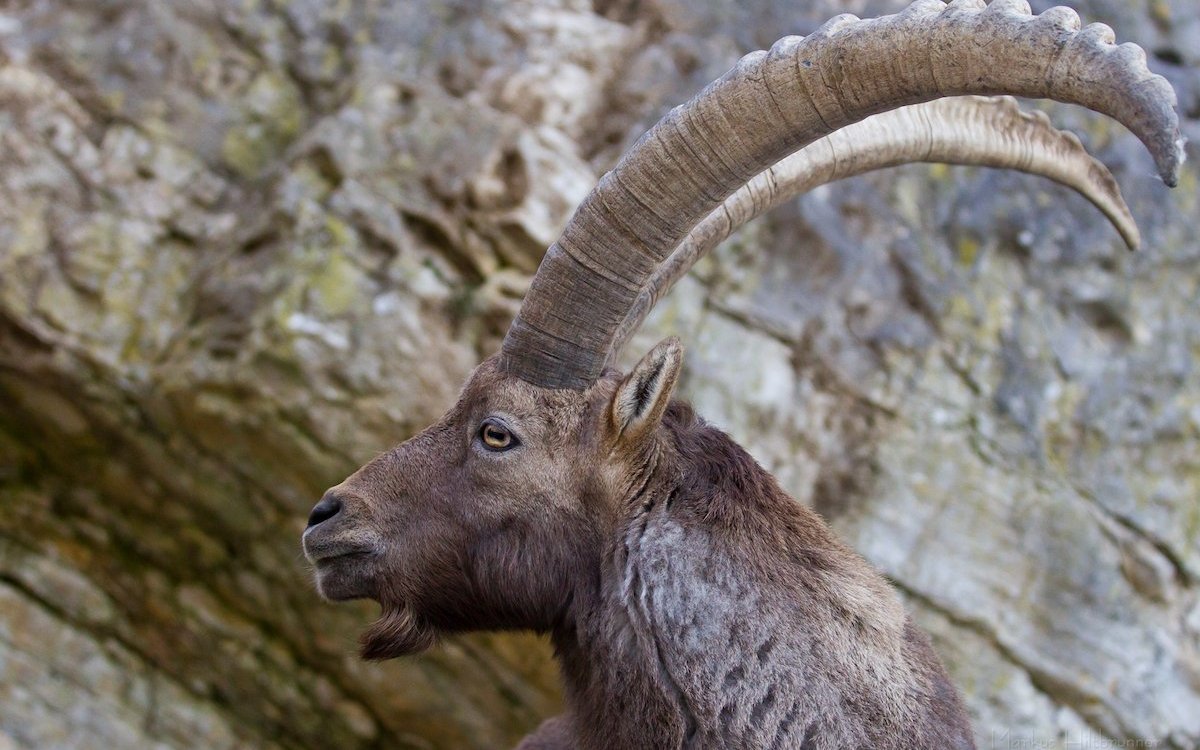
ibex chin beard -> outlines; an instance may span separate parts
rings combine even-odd
[[[360,656],[367,660],[383,660],[420,653],[434,646],[437,641],[436,631],[419,617],[408,607],[403,605],[383,604],[380,616],[360,637]]]

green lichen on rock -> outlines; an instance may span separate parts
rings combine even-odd
[[[306,118],[298,89],[292,80],[274,71],[262,71],[243,92],[239,115],[227,130],[222,141],[221,154],[224,163],[244,177],[253,177],[278,159],[300,131]]]

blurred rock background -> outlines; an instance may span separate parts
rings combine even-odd
[[[0,748],[504,748],[557,708],[556,675],[545,644],[530,635],[458,638],[424,657],[368,667],[354,657],[354,642],[372,607],[324,605],[314,594],[297,544],[304,517],[324,488],[441,414],[476,361],[494,350],[542,253],[582,196],[642,130],[745,53],[846,11],[868,16],[899,9],[892,1],[478,0],[9,0],[0,4]],[[822,189],[739,233],[665,300],[627,356],[674,332],[690,346],[681,390],[896,582],[966,694],[983,747],[1200,747],[1200,271],[1197,148],[1177,190],[1165,190],[1140,145],[1121,127],[1064,106],[1050,112],[1114,169],[1145,235],[1145,251],[1133,256],[1090,204],[1044,180],[979,170],[915,165]],[[1179,91],[1187,136],[1200,143],[1200,1],[1081,0],[1079,11],[1142,46]]]

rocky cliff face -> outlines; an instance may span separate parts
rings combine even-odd
[[[200,2],[25,0],[0,9],[0,748],[97,747],[502,748],[557,708],[555,673],[546,646],[528,635],[458,638],[425,657],[370,667],[355,660],[353,642],[370,609],[323,605],[312,591],[296,542],[306,513],[324,488],[439,415],[476,361],[494,350],[544,249],[593,182],[652,120],[751,50],[845,10],[865,15],[897,10],[898,2],[611,0],[207,0]],[[914,166],[823,189],[740,233],[671,294],[630,349],[631,358],[671,331],[690,346],[681,393],[728,430],[898,584],[967,696],[983,747],[1197,747],[1200,734],[1200,291],[1196,149],[1178,190],[1166,191],[1136,141],[1118,126],[1057,106],[1052,113],[1115,170],[1145,235],[1145,251],[1132,256],[1088,203],[1045,181],[985,171]],[[1176,84],[1191,140],[1200,138],[1200,2],[1088,0],[1078,9],[1152,52],[1152,67]]]

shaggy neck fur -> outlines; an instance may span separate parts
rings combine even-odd
[[[905,737],[903,748],[973,748],[958,700],[924,639],[911,627],[895,594],[876,571],[834,537],[819,517],[784,494],[769,474],[724,434],[696,419],[689,406],[675,401],[665,417],[649,472],[627,501],[604,554],[599,578],[578,588],[570,612],[552,632],[566,682],[569,730],[581,748],[642,747],[671,748],[900,748],[895,738]]]

